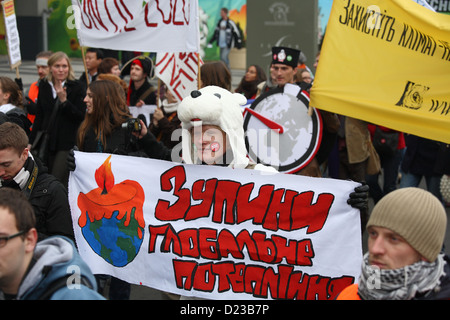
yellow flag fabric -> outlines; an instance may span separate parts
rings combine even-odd
[[[311,93],[310,106],[317,108],[360,119],[403,132],[450,144],[450,16],[429,10],[410,0],[334,0]]]

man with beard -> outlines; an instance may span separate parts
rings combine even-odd
[[[130,81],[127,94],[127,106],[135,106],[139,107],[143,105],[156,105],[156,88],[150,84],[148,80],[153,74],[153,63],[150,58],[143,56],[139,56],[129,61],[123,68],[122,72],[122,76],[130,75]]]

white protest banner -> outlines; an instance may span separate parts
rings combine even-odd
[[[20,42],[19,34],[17,29],[17,25],[14,4],[14,0],[6,0],[1,2],[3,13],[5,29],[6,37],[6,41],[10,63],[11,69],[17,68],[21,63],[21,59]]]
[[[157,106],[155,105],[143,105],[139,107],[135,106],[128,106],[128,108],[132,117],[137,118],[141,115],[145,116],[146,121],[146,125],[149,126],[150,124],[151,116],[154,112]]]
[[[345,287],[358,280],[362,258],[361,234],[359,212],[346,203],[350,193],[357,186],[355,182],[277,173],[272,175],[255,170],[233,169],[214,166],[188,165],[146,158],[96,153],[75,152],[76,166],[69,179],[69,198],[76,241],[80,254],[95,274],[108,274],[134,284],[140,284],[176,294],[212,299],[332,299]]]
[[[163,81],[166,85],[180,102],[185,97],[190,94],[191,91],[198,89],[198,77],[199,69],[203,62],[199,54],[190,52],[192,53],[158,53],[157,55],[155,67],[156,75],[161,81]]]
[[[132,1],[123,1],[113,0],[109,1],[97,0],[72,0],[71,12],[73,12],[79,40],[81,46],[120,50],[148,52],[199,52],[198,0]]]

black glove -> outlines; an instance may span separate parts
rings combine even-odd
[[[74,151],[79,151],[78,147],[76,146],[74,146],[69,152],[66,160],[67,166],[70,171],[74,171],[76,168],[75,160]]]
[[[354,189],[354,192],[350,193],[349,198],[346,202],[354,208],[361,210],[368,210],[369,186],[364,182],[361,183],[363,184],[359,186]]]
[[[14,79],[20,90],[23,91],[23,83],[21,78],[16,78]]]
[[[354,192],[350,193],[349,198],[346,202],[354,208],[359,209],[360,213],[361,225],[361,234],[363,234],[369,217],[368,212],[369,204],[368,206],[369,190],[369,186],[363,181],[362,184],[354,189]]]

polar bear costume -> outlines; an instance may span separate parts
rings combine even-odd
[[[251,163],[246,151],[243,124],[243,118],[241,106],[246,104],[247,100],[244,95],[237,93],[232,93],[227,90],[217,86],[208,86],[198,90],[192,91],[191,94],[183,99],[178,108],[178,116],[182,124],[182,147],[183,161],[187,164],[196,164],[201,163],[197,156],[192,143],[191,134],[191,128],[196,126],[209,125],[215,125],[221,128],[227,135],[227,141],[233,154],[233,160],[229,163],[228,167],[235,168],[252,168],[263,171],[272,172],[277,172],[275,168],[257,164]]]

